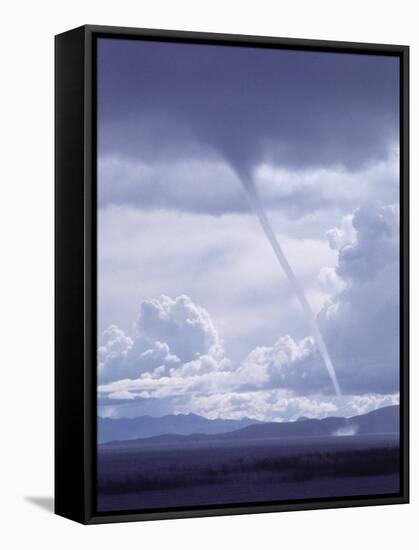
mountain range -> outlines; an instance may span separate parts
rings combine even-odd
[[[329,417],[321,419],[310,419],[302,418],[294,422],[275,422],[263,423],[247,418],[240,420],[226,420],[221,419],[211,420],[194,414],[182,415],[169,415],[157,418],[151,417],[141,417],[130,419],[118,419],[98,418],[98,443],[105,443],[132,440],[132,444],[139,440],[144,443],[184,443],[196,441],[227,441],[252,440],[274,438],[331,436],[346,436],[360,434],[374,434],[399,433],[399,406],[395,405],[378,409],[368,413],[347,418],[341,417]]]
[[[169,434],[187,435],[195,433],[214,434],[236,430],[252,425],[260,423],[254,419],[244,418],[239,420],[225,419],[216,419],[212,420],[192,413],[186,414],[168,415],[160,417],[143,416],[134,418],[120,418],[118,419],[98,417],[97,431],[98,433],[98,444],[118,440],[129,440]]]

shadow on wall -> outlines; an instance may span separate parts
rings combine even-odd
[[[52,497],[30,496],[26,496],[25,499],[28,502],[37,506],[45,511],[50,513],[54,513],[54,498]]]

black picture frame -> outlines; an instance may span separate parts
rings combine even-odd
[[[85,524],[287,511],[405,503],[409,502],[409,52],[408,46],[218,34],[86,25],[57,35],[55,39],[55,213],[55,513]],[[96,40],[100,37],[110,37],[264,48],[279,48],[398,56],[400,60],[400,171],[401,242],[400,251],[400,323],[401,331],[400,384],[401,490],[399,495],[371,495],[365,497],[322,499],[274,503],[247,504],[231,506],[204,506],[186,509],[162,509],[149,512],[99,513],[95,510],[96,456],[96,138],[96,107],[95,100],[96,78]]]

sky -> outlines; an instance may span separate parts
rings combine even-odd
[[[98,40],[98,415],[112,417],[193,413],[212,418],[249,418],[284,421],[304,416],[354,415],[399,402],[399,65],[396,57],[114,39]],[[297,299],[258,222],[241,181],[249,176],[256,186],[276,236],[309,301],[334,364],[342,395],[337,396]]]

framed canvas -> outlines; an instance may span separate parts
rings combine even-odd
[[[408,46],[400,46],[91,26],[85,26],[56,36],[56,416],[55,497],[56,513],[83,523],[93,523],[402,503],[408,503]]]

